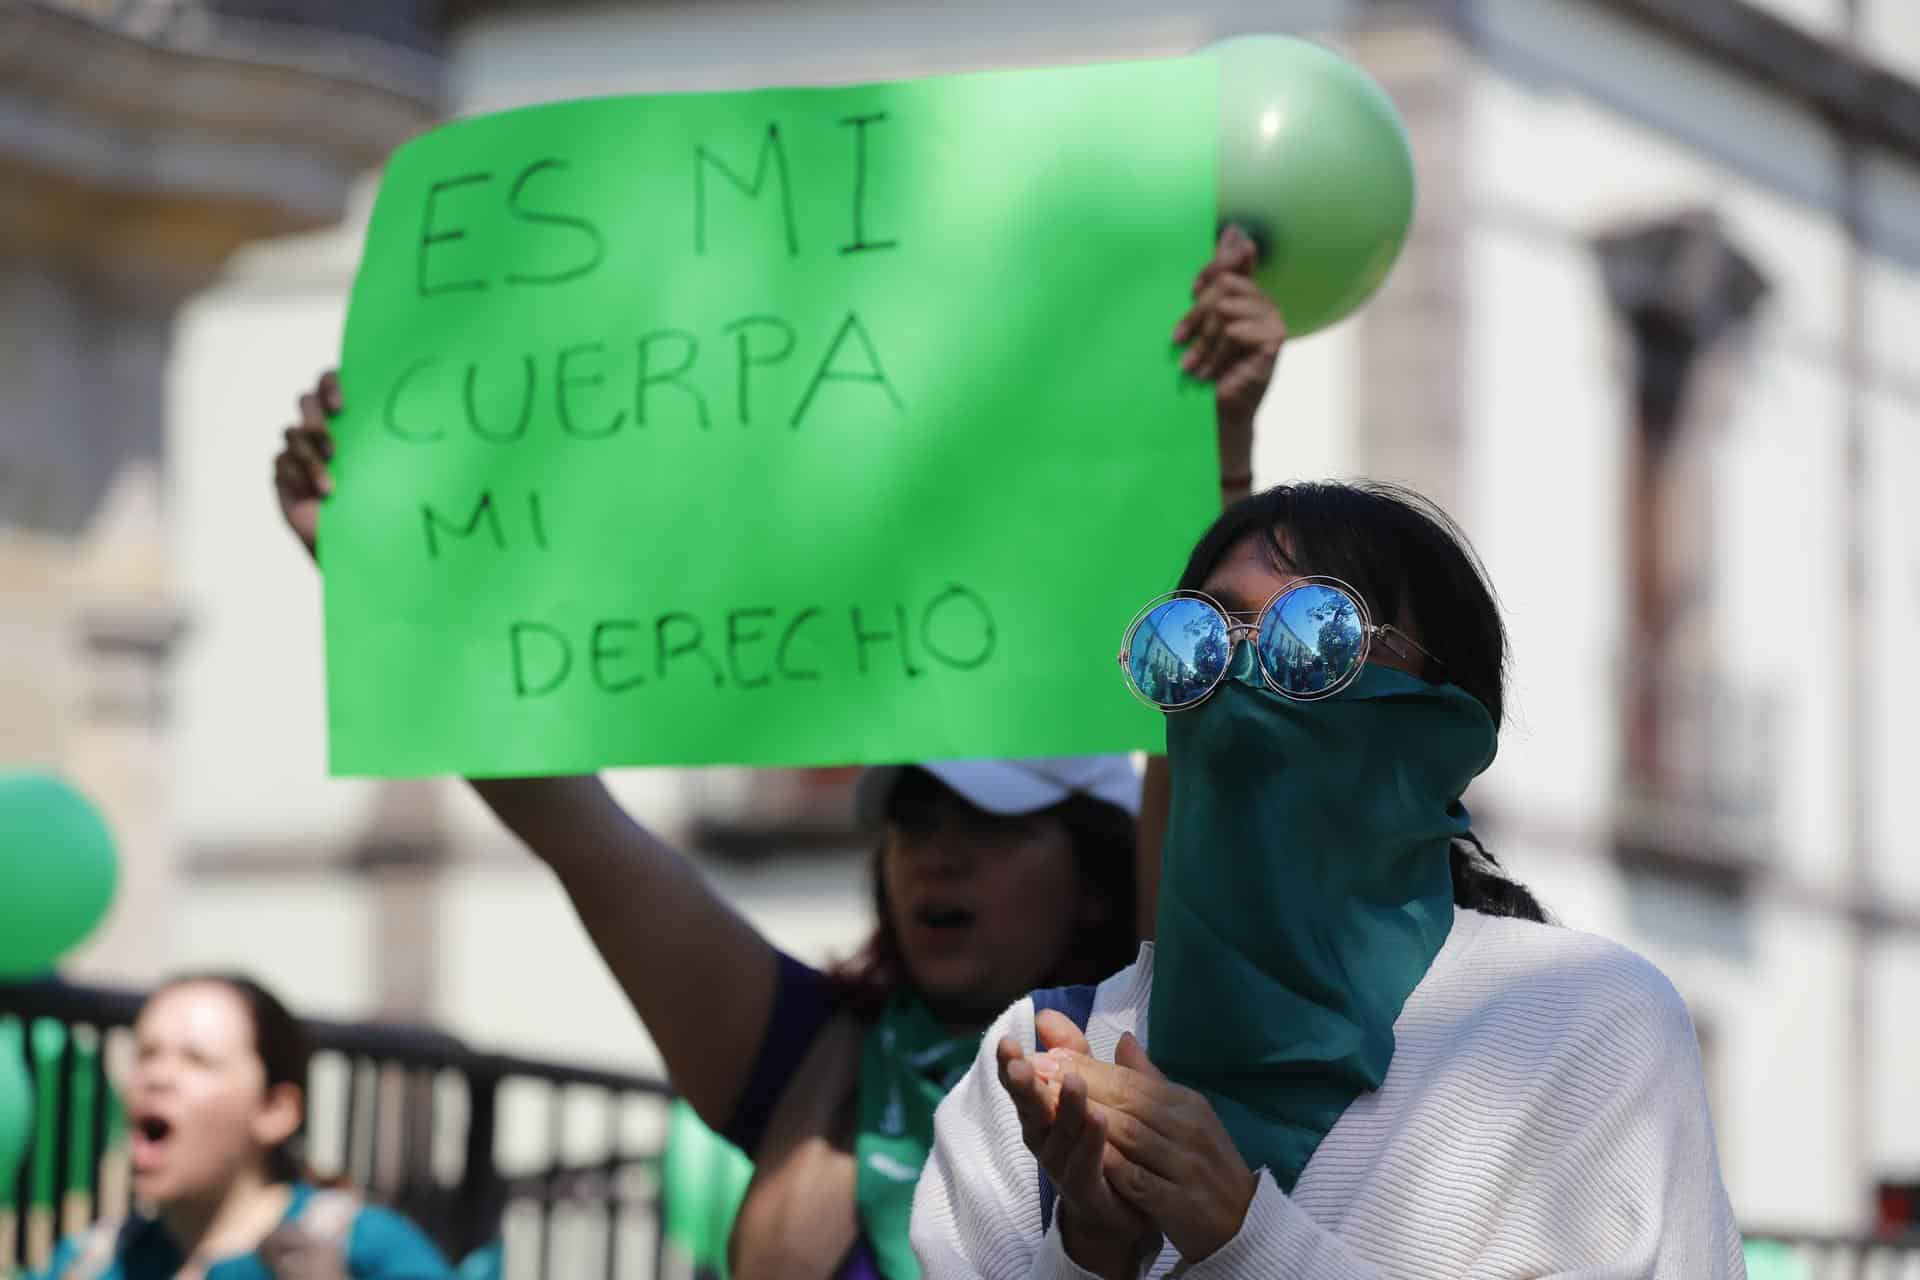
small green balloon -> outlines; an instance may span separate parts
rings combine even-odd
[[[24,1061],[22,1028],[15,1018],[0,1019],[0,1187],[10,1194],[28,1147],[33,1123],[33,1087]]]
[[[0,771],[0,886],[0,980],[41,974],[100,923],[112,899],[117,873],[113,842],[105,823],[91,804],[65,782],[41,772]]]
[[[1407,237],[1416,200],[1412,155],[1404,124],[1386,92],[1360,68],[1325,47],[1293,36],[1253,35],[1224,40],[1201,51],[1216,57],[1219,65],[1218,213],[1222,223],[1235,222],[1251,233],[1263,250],[1255,279],[1280,308],[1292,337],[1327,327],[1356,309],[1385,279]]]

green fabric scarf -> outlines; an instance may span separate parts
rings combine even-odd
[[[1349,688],[1323,702],[1293,702],[1267,690],[1246,661],[1207,703],[1167,717],[1172,797],[1160,882],[1149,1030],[1152,1059],[1165,1073],[1208,1096],[1244,1158],[1290,1192],[1320,1141],[1355,1097],[1382,1084],[1394,1049],[1393,1023],[1448,936],[1453,914],[1448,845],[1470,827],[1460,796],[1493,757],[1498,735],[1484,706],[1463,690],[1370,664]]]
[[[887,1280],[919,1280],[921,1272],[910,1245],[909,1230],[913,1197],[919,1175],[933,1144],[935,1108],[968,1069],[979,1047],[979,1036],[951,1036],[916,997],[896,996],[865,1036],[859,1081],[856,1202],[863,1234]]]

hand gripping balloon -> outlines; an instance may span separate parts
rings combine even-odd
[[[1221,41],[1201,51],[1217,58],[1219,69],[1218,213],[1222,223],[1237,223],[1253,237],[1262,253],[1254,278],[1280,308],[1293,338],[1327,327],[1352,312],[1378,287],[1394,263],[1408,233],[1416,197],[1411,152],[1403,122],[1384,90],[1367,73],[1323,46],[1293,37],[1254,34]]]

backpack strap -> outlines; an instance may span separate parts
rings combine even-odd
[[[1085,1032],[1097,991],[1096,985],[1080,985],[1039,990],[1031,994],[1036,1022],[1041,1011],[1052,1010],[1061,1012]],[[1038,1169],[1038,1190],[1043,1234],[1050,1229],[1058,1192],[1045,1170]]]

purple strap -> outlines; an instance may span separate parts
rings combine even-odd
[[[836,1010],[832,988],[824,974],[780,952],[777,988],[768,1020],[747,1084],[722,1135],[750,1157],[755,1156],[774,1109],[817,1037]]]

